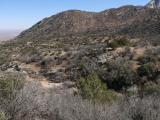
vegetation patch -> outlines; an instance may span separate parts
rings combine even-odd
[[[158,70],[158,68],[154,63],[150,62],[145,64],[144,64],[138,68],[138,72],[139,76],[143,77],[144,76],[145,76],[149,79],[153,80],[159,75]]]
[[[149,82],[145,84],[143,88],[143,91],[142,92],[146,95],[144,96],[153,95],[160,95],[160,85],[158,84],[153,83],[155,82]]]
[[[129,86],[130,87],[136,83],[137,77],[138,77],[136,72],[131,69],[128,64],[129,63],[125,63],[125,61],[115,61],[107,63],[106,67],[107,69],[106,68],[103,72],[102,70],[101,76],[103,80],[104,81],[106,82],[109,88],[109,89],[113,89],[117,91],[120,91],[124,89],[126,90]]]
[[[118,99],[118,96],[116,92],[111,90],[108,90],[108,89],[105,83],[103,83],[95,72],[92,73],[85,78],[81,78],[79,82],[78,80],[77,88],[78,87],[80,95],[85,99],[89,99],[94,101],[102,103],[109,102],[113,102],[113,101]]]
[[[156,62],[160,61],[160,57],[159,59],[158,56],[148,54],[144,56],[139,58],[138,60],[140,63],[141,64],[145,64],[150,62],[154,63],[158,63]]]
[[[21,89],[23,87],[24,83],[24,77],[22,75],[13,73],[5,73],[1,75],[0,78],[0,99],[4,100],[4,99],[8,100],[6,99],[12,99],[10,98],[15,97],[15,95],[16,91]]]
[[[7,120],[7,118],[6,118],[4,113],[2,112],[0,112],[0,120]]]
[[[29,47],[27,46],[22,49],[20,50],[22,51],[20,51],[22,55],[26,54],[30,55],[37,54],[37,50],[36,47]]]
[[[115,48],[120,47],[127,46],[131,44],[129,41],[130,40],[124,39],[114,39],[116,40],[112,40],[108,45],[108,47]]]

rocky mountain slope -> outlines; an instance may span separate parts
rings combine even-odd
[[[11,82],[18,82],[25,79],[25,84],[23,90],[21,85],[16,88],[11,101],[4,105],[5,98],[2,103],[0,98],[0,108],[3,106],[2,112],[8,112],[2,115],[9,115],[9,118],[15,120],[26,120],[30,119],[47,120],[51,119],[60,120],[69,120],[76,119],[83,120],[87,119],[97,120],[101,119],[118,120],[134,120],[147,118],[143,120],[158,120],[160,117],[159,97],[160,93],[160,30],[160,10],[139,6],[123,6],[123,7],[106,10],[98,13],[73,10],[63,12],[45,19],[39,22],[29,29],[23,32],[13,40],[0,43],[0,89],[11,87],[9,90],[13,90],[12,84]],[[0,91],[0,95],[7,96],[11,96],[5,91]],[[120,105],[120,107],[113,105],[114,108],[108,108],[112,102]],[[22,90],[23,94],[19,94],[19,90]],[[126,98],[126,105],[120,101],[125,101]],[[88,112],[91,112],[88,119]],[[15,87],[20,84],[15,83]],[[104,109],[105,105],[108,109]],[[12,94],[12,91],[7,92]],[[125,109],[120,108],[125,106]],[[83,102],[85,98],[86,103]],[[0,111],[0,116],[1,118],[1,109]],[[125,111],[132,111],[128,113]],[[91,105],[89,107],[85,105]],[[108,111],[110,111],[108,117]],[[120,115],[114,115],[118,113]]]
[[[98,13],[73,10],[63,12],[45,19],[39,22],[29,29],[21,33],[16,39],[12,41],[8,41],[4,44],[1,45],[1,59],[0,64],[2,70],[6,70],[12,68],[23,71],[24,64],[34,67],[27,71],[34,76],[41,76],[50,81],[57,82],[62,82],[68,80],[74,81],[79,79],[84,74],[83,72],[85,71],[85,74],[92,71],[99,71],[104,72],[103,67],[113,61],[117,62],[122,60],[124,63],[132,65],[129,68],[136,70],[141,66],[139,59],[153,49],[155,50],[154,52],[156,60],[158,60],[158,56],[160,31],[159,27],[160,23],[159,9],[152,9],[140,6],[123,6],[123,7],[106,10]],[[34,70],[37,66],[39,69]],[[82,70],[82,65],[84,70]],[[158,64],[159,67],[159,61]],[[104,79],[104,78],[100,75]]]
[[[146,7],[138,6],[124,6],[119,8],[106,10],[98,13],[89,12],[73,10],[67,11],[54,15],[39,22],[35,25],[29,29],[25,31],[19,36],[18,35],[18,39],[25,39],[29,40],[46,39],[51,39],[56,36],[73,35],[77,34],[94,33],[98,34],[119,35],[124,35],[132,37],[140,37],[145,36],[146,38],[151,37],[155,37],[155,38],[159,37],[160,28],[159,30],[160,22],[160,10],[158,9],[151,9]]]

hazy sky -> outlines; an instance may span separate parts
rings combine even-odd
[[[90,11],[101,11],[109,8],[123,6],[121,5],[126,5],[130,4],[135,5],[144,5],[150,0],[0,0],[0,30],[23,29],[25,29],[32,26],[34,24],[42,19],[42,18],[47,17],[59,12],[66,10],[72,9],[76,9]]]

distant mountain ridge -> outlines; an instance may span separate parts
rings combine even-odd
[[[76,10],[71,10],[60,13],[44,19],[43,20],[39,22],[29,29],[21,33],[17,38],[19,40],[26,40],[28,41],[44,39],[51,39],[57,36],[62,36],[80,34],[86,34],[93,33],[98,34],[119,35],[126,35],[132,37],[142,37],[146,36],[146,38],[151,37],[159,38],[160,28],[159,30],[160,22],[160,10],[158,9],[151,9],[147,7],[141,6],[137,6],[127,5],[129,6],[125,6],[118,8],[110,9],[100,12],[88,12]]]

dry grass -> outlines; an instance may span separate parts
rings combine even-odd
[[[126,99],[120,102],[115,103],[108,105],[102,105],[93,103],[90,101],[83,100],[82,98],[78,96],[74,96],[67,93],[60,94],[56,94],[54,90],[52,89],[48,90],[44,90],[40,85],[39,83],[35,82],[28,82],[21,92],[24,94],[19,94],[15,100],[13,101],[8,105],[6,105],[6,114],[7,112],[9,118],[13,120],[47,120],[159,120],[160,118],[160,96],[151,96],[142,98],[134,97]]]

